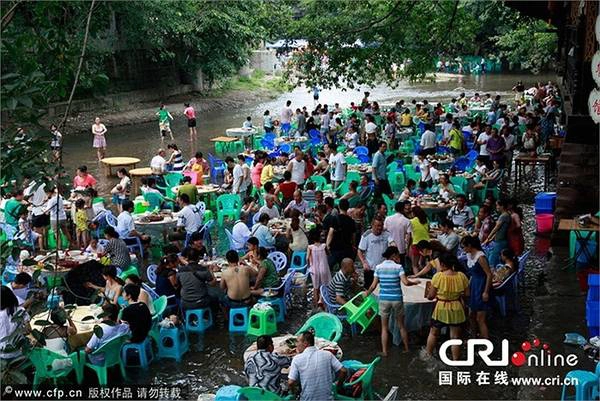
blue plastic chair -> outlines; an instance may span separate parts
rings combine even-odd
[[[358,156],[363,155],[368,155],[369,152],[367,147],[363,146],[357,146],[354,150],[354,154]]]
[[[367,155],[365,155],[359,154],[361,155],[357,155],[358,160],[362,163],[369,163],[371,162],[371,158]]]
[[[232,234],[229,230],[225,228],[224,230],[228,239],[229,243],[230,249],[234,250],[238,252],[246,250],[245,249],[245,247],[240,248],[236,248],[234,243]],[[254,215],[257,216],[258,214],[258,213]]]
[[[264,289],[279,295],[272,297],[263,297],[259,298],[258,303],[268,303],[275,311],[277,318],[277,322],[281,322],[285,320],[285,316],[287,311],[286,303],[287,297],[287,293],[291,293],[291,289],[293,285],[293,280],[294,272],[290,272],[284,277],[283,281],[280,286],[275,288]]]
[[[294,271],[299,272],[305,274],[307,269],[307,251],[295,251],[292,253],[291,260],[290,269]]]
[[[291,153],[292,149],[291,145],[287,143],[284,143],[280,145],[278,149],[279,151],[280,152]]]
[[[176,327],[171,328],[161,328],[158,344],[158,357],[161,359],[168,358],[172,358],[179,362],[184,354],[189,351],[189,344],[186,331]]]
[[[249,311],[249,307],[242,307],[240,308],[231,308],[229,312],[229,332],[235,332],[246,333],[247,331],[249,320],[248,315]]]
[[[469,166],[471,162],[468,158],[463,156],[456,159],[453,165],[453,166],[456,170],[460,172],[464,172]]]
[[[211,183],[216,184],[218,183],[218,177],[221,176],[224,180],[224,174],[227,168],[227,167],[223,160],[220,159],[209,153],[208,158],[210,170],[210,175]]]
[[[320,294],[324,304],[327,312],[332,314],[338,317],[342,321],[347,321],[347,315],[338,311],[342,305],[330,301],[330,296],[327,285],[322,285],[320,288]],[[357,328],[355,324],[350,324],[351,330],[351,334],[354,336],[357,332]]]
[[[201,333],[205,331],[213,325],[213,320],[212,313],[210,308],[201,308],[197,309],[192,309],[186,310],[185,317],[185,331],[190,332]]]
[[[121,356],[122,362],[125,367],[129,366],[140,367],[144,369],[148,368],[154,357],[151,340],[148,336],[143,342],[139,343],[125,343],[121,349]],[[130,354],[132,353],[137,356],[137,363],[128,363],[131,361]]]
[[[261,143],[261,145],[264,149],[273,150],[275,147],[274,141],[268,140],[267,138],[263,138],[260,143]]]
[[[131,237],[127,237],[123,238],[124,242],[125,242],[130,253],[139,253],[141,260],[145,259],[144,258],[144,248],[143,246],[140,238],[136,236],[129,236]]]
[[[518,264],[519,262],[518,271],[518,278],[519,283],[522,283],[524,278],[525,267],[528,259],[530,255],[531,251],[530,250],[525,252],[520,256],[518,258]]]
[[[225,216],[229,217],[235,220],[240,218],[241,202],[240,197],[236,194],[223,194],[218,197],[216,201],[217,211],[217,217],[218,223],[221,227],[223,225],[223,221]]]
[[[563,384],[561,400],[566,400],[585,401],[594,399],[593,397],[594,391],[597,391],[599,378],[597,375],[592,372],[581,370],[572,370],[567,373],[564,380],[570,383],[577,383],[568,385]],[[576,393],[572,395],[567,394],[569,387],[574,387]]]

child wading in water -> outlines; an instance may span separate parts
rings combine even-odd
[[[78,199],[75,203],[76,210],[75,219],[77,242],[79,248],[84,251],[87,246],[89,239],[89,233],[88,224],[89,222],[85,208],[85,201],[82,199]]]
[[[323,285],[328,285],[331,280],[331,276],[326,251],[326,244],[321,241],[320,233],[315,230],[309,233],[312,244],[307,247],[307,258],[312,278],[314,290],[313,295],[313,305],[316,309],[321,302],[320,297],[320,287]]]

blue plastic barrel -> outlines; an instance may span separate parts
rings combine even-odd
[[[556,197],[556,192],[540,192],[535,197],[535,209],[536,215],[541,214],[551,214],[555,211]]]

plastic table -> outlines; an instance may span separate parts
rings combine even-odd
[[[435,301],[428,300],[425,296],[426,283],[432,281],[428,279],[419,278],[419,284],[414,286],[408,286],[402,285],[404,308],[405,324],[407,331],[416,331],[424,327],[428,327],[435,304]],[[396,325],[395,319],[389,319],[389,328],[393,337],[393,343],[399,346],[402,342],[399,329]],[[379,292],[379,287],[372,293],[378,296]]]
[[[102,313],[102,308],[94,304],[93,305],[77,306],[73,311],[71,317],[72,320],[77,329],[77,334],[68,337],[68,341],[72,349],[78,348],[84,346],[92,336],[94,326],[102,320],[97,317]],[[32,329],[43,330],[44,326],[40,325],[36,325],[36,321],[44,320],[49,321],[49,311],[44,311],[34,316],[31,320],[31,325]],[[83,320],[85,318],[90,316],[94,318]]]
[[[146,177],[154,175],[150,167],[146,167],[142,168],[139,168],[128,170],[131,178],[132,184],[131,194],[135,197],[138,193],[139,187],[139,181],[141,177]]]
[[[110,157],[101,159],[101,163],[104,164],[106,176],[112,176],[112,167],[127,167],[130,169],[135,169],[136,164],[140,162],[140,159],[132,157]]]

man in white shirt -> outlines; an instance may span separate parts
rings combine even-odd
[[[244,249],[246,243],[251,235],[250,229],[248,228],[247,221],[248,217],[247,213],[243,212],[240,215],[240,219],[236,221],[232,229],[232,245],[234,250]]]
[[[299,186],[304,184],[305,179],[305,175],[306,163],[303,158],[304,155],[302,151],[298,151],[293,159],[288,163],[287,170],[291,172],[292,176],[291,180]]]
[[[331,175],[332,189],[336,190],[339,185],[345,180],[347,171],[347,166],[345,158],[343,154],[337,152],[337,144],[331,144],[327,146],[330,151],[329,163],[331,170]]]
[[[202,219],[203,217],[200,211],[196,206],[191,204],[187,194],[182,194],[178,196],[178,203],[181,208],[178,212],[173,213],[173,217],[177,218],[177,226],[179,230],[169,236],[171,241],[180,241],[185,240],[187,235],[190,235],[198,231],[202,225]]]
[[[371,229],[364,232],[359,242],[357,256],[363,265],[364,271],[364,287],[368,289],[373,281],[375,267],[381,263],[384,259],[382,255],[389,245],[395,245],[394,241],[390,233],[384,229],[384,221],[382,217],[376,216],[372,222]]]
[[[320,130],[321,136],[324,141],[327,141],[327,135],[329,131],[330,127],[330,123],[331,121],[330,116],[326,109],[324,109],[320,112],[322,113],[321,118],[321,123]]]
[[[166,170],[166,158],[165,160],[166,153],[164,149],[160,148],[157,153],[157,155],[152,158],[150,163],[150,167],[152,171],[153,174],[163,174]]]
[[[425,132],[421,135],[420,145],[423,153],[427,155],[436,153],[436,134],[434,133],[430,124],[425,125]]]
[[[448,218],[455,226],[466,227],[471,226],[474,222],[474,214],[471,208],[466,205],[466,199],[465,195],[459,194],[456,197],[456,205],[451,208],[448,212]]]
[[[513,134],[511,129],[506,129],[503,136],[505,141],[505,166],[507,170],[507,176],[510,177],[510,172],[511,172],[513,156],[516,145],[516,136]]]
[[[245,162],[245,157],[242,155],[238,155],[238,161],[233,170],[233,178],[232,193],[241,195],[242,199],[246,196],[246,192],[250,181],[249,174],[249,170]]]
[[[443,136],[442,140],[446,142],[449,138],[449,131],[451,130],[452,126],[452,122],[453,118],[452,114],[448,113],[447,115],[446,113],[446,119],[442,124],[441,128],[443,133]]]
[[[291,106],[291,100],[287,100],[286,105],[282,110],[281,113],[281,130],[284,134],[288,134],[291,128],[291,119],[293,115],[293,111],[290,106]]]
[[[67,216],[64,207],[64,198],[58,192],[59,189],[49,190],[50,197],[43,212],[50,215],[50,224],[55,234],[60,226],[61,231],[65,234],[69,242],[72,243],[71,232],[67,223]],[[62,242],[61,237],[59,234],[57,245],[58,249],[62,249]]]
[[[375,134],[376,136],[377,130],[377,126],[374,122],[374,119],[372,115],[367,115],[366,119],[367,121],[365,125],[365,131],[367,135],[370,134]]]
[[[406,254],[410,243],[412,228],[410,220],[405,215],[407,208],[410,209],[410,201],[400,201],[396,203],[394,208],[396,212],[394,215],[386,217],[384,221],[384,230],[387,230],[390,234],[399,251],[402,265],[405,265]]]
[[[265,195],[265,205],[263,206],[259,209],[258,214],[260,215],[264,213],[268,215],[270,219],[279,218],[280,214],[279,210],[275,204],[275,196],[270,194],[266,194],[268,195]]]
[[[102,336],[98,337],[94,334],[90,340],[86,345],[85,352],[90,360],[94,364],[102,364],[104,361],[103,355],[90,355],[96,350],[113,339],[119,336],[124,335],[129,333],[129,327],[127,324],[117,323],[120,310],[119,306],[111,303],[105,303],[102,308],[103,314],[102,322],[98,325],[102,330]]]
[[[298,336],[297,345],[298,353],[292,360],[288,376],[288,381],[289,387],[292,393],[297,393],[299,383],[301,388],[300,401],[327,401],[334,400],[331,387],[336,377],[338,381],[338,387],[342,387],[347,371],[343,366],[331,352],[317,349],[314,344],[314,334],[310,331],[305,331]]]
[[[117,225],[116,230],[120,238],[122,239],[129,245],[137,243],[126,239],[128,237],[139,237],[142,243],[146,244],[150,242],[150,237],[136,231],[134,221],[131,215],[132,211],[133,213],[134,206],[133,202],[129,200],[125,200],[122,204],[123,211],[122,211],[117,218]]]
[[[491,136],[491,126],[486,124],[485,130],[479,134],[479,137],[477,138],[477,142],[480,146],[479,154],[482,158],[485,164],[487,165],[489,164],[490,156],[489,152],[487,150],[487,142]]]

